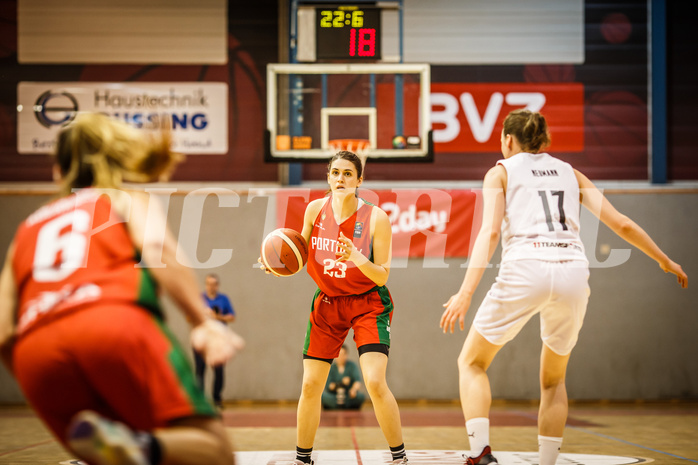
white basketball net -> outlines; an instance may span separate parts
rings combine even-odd
[[[363,166],[365,166],[370,146],[370,141],[363,139],[335,139],[327,141],[332,152],[336,153],[341,150],[349,151],[355,153],[361,160]]]

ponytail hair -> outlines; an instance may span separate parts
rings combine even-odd
[[[511,135],[516,138],[524,151],[531,153],[537,153],[549,146],[551,142],[551,138],[545,118],[542,114],[523,109],[519,109],[510,112],[504,121],[503,128],[504,135]]]
[[[123,182],[152,182],[165,178],[171,174],[175,166],[183,159],[182,155],[170,151],[171,137],[168,119],[161,121],[159,132],[148,134],[133,127],[102,114],[94,113],[79,114],[73,122],[61,131],[58,137],[56,153],[56,161],[62,177],[62,194],[66,195],[76,188],[92,187],[107,188],[120,188]]]

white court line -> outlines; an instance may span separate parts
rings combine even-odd
[[[620,465],[649,463],[654,461],[646,458],[583,454],[560,454],[557,465]],[[286,465],[295,458],[295,451],[258,451],[254,452],[236,452],[237,465]],[[409,464],[450,465],[463,465],[462,451],[408,450],[408,456]],[[358,465],[356,451],[352,450],[330,450],[313,452],[313,459],[316,465]],[[538,463],[538,453],[532,452],[518,452],[496,451],[494,454],[500,465],[530,465]],[[360,453],[362,465],[386,465],[392,462],[389,451],[363,450]]]
[[[691,459],[684,457],[660,450],[651,448],[635,443],[611,436],[589,430],[581,427],[577,427],[567,426],[567,428],[575,429],[579,431],[605,438],[648,450],[675,458],[695,463],[698,463],[698,460]]]
[[[655,461],[647,458],[586,454],[560,454],[556,465],[616,465],[645,464]],[[243,451],[235,453],[237,465],[287,465],[295,459],[295,451]],[[462,451],[409,450],[408,455],[409,465],[425,464],[434,465],[463,465]],[[359,465],[355,450],[328,450],[313,452],[313,459],[317,465]],[[497,451],[494,454],[500,465],[538,465],[538,453],[532,452],[519,452]],[[389,465],[392,461],[389,452],[376,450],[360,450],[361,465]],[[78,460],[62,461],[59,465],[88,465]]]

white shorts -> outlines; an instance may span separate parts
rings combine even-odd
[[[495,345],[503,345],[515,337],[532,316],[540,312],[541,336],[544,343],[558,355],[568,355],[577,342],[579,332],[583,323],[590,291],[588,284],[589,270],[586,261],[569,261],[557,262],[537,260],[514,260],[501,264],[498,276],[479,308],[473,322],[476,329],[486,340]]]

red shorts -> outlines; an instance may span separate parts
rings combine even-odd
[[[165,426],[172,420],[196,415],[215,416],[215,411],[197,384],[189,362],[177,341],[163,323],[141,308],[123,304],[104,304],[99,306],[76,311],[29,332],[18,340],[13,353],[15,374],[26,398],[42,419],[60,441],[65,442],[66,429],[72,417],[81,410],[90,409],[122,422],[135,429],[148,431]]]
[[[390,326],[393,310],[393,303],[388,289],[383,286],[363,294],[357,295],[330,297],[318,289],[314,297],[312,310],[308,325],[303,353],[308,356],[323,359],[332,359],[337,357],[350,329],[354,329],[354,339],[357,348],[369,344],[382,344],[390,346]]]

